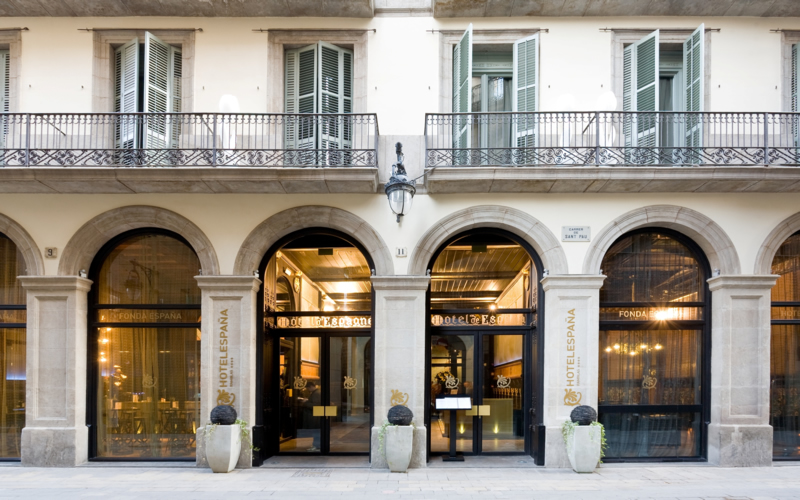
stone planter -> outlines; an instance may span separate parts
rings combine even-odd
[[[407,426],[388,426],[385,428],[384,443],[384,450],[387,463],[391,472],[406,472],[410,463],[412,455],[413,435],[414,428],[408,424]]]
[[[226,473],[232,471],[235,467],[240,455],[241,447],[241,427],[235,425],[218,425],[210,432],[205,436],[205,446],[207,462],[214,473]]]
[[[567,452],[570,463],[574,471],[580,473],[590,473],[594,471],[600,461],[601,455],[601,427],[594,425],[583,425],[575,427],[573,437],[567,444]]]

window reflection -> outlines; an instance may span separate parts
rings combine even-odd
[[[0,233],[0,322],[15,327],[0,329],[0,458],[19,458],[21,431],[25,424],[26,358],[26,329],[25,292],[16,276],[25,274],[25,264],[21,253],[13,242]]]
[[[199,260],[190,246],[176,237],[164,234],[137,234],[118,241],[98,267],[97,275],[92,277],[97,285],[96,302],[107,307],[97,307],[93,332],[96,343],[97,437],[97,457],[154,458],[191,458],[195,456],[195,435],[200,422],[200,291],[194,278],[200,268]]]

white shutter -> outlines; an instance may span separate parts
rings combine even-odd
[[[0,113],[9,113],[10,109],[10,73],[9,69],[10,63],[10,59],[9,50],[0,50]],[[8,117],[4,116],[0,118],[0,148],[4,148],[6,143],[6,138],[8,131],[8,125],[9,121]]]
[[[352,79],[353,51],[335,46],[321,41],[318,44],[318,69],[319,113],[326,114],[352,113]],[[352,131],[346,117],[336,116],[330,117],[320,116],[319,121],[319,149],[326,150],[335,150],[352,149]],[[325,153],[322,164],[338,164],[346,162],[345,156],[336,154]]]
[[[513,72],[512,83],[514,87],[513,102],[513,111],[517,113],[532,113],[538,111],[538,72],[539,50],[539,35],[535,34],[529,37],[518,40],[513,44]],[[538,119],[537,115],[520,114],[514,116],[514,139],[516,148],[524,148],[524,155],[519,152],[514,157],[514,161],[523,164],[536,163],[536,153],[537,139]]]
[[[317,43],[303,48],[286,50],[285,58],[285,114],[312,114],[317,112]],[[285,149],[291,150],[300,149],[316,149],[316,122],[314,116],[286,116],[285,129]]]
[[[791,52],[790,98],[790,108],[791,112],[796,113],[800,111],[800,43],[792,45]],[[800,124],[797,115],[791,116],[792,129],[792,133],[795,149],[795,162],[800,158]]]
[[[634,115],[626,115],[624,119],[623,128],[625,135],[625,145],[629,147],[656,148],[658,144],[659,116],[655,113],[646,113],[658,111],[659,95],[659,31],[657,30],[624,49],[623,59],[623,110],[639,112]],[[653,149],[651,154],[643,153],[634,161],[638,163],[648,163],[655,162],[658,156]],[[628,151],[628,160],[632,161],[630,155],[631,151]]]
[[[146,114],[144,126],[144,140],[143,149],[163,149],[167,148],[171,139],[167,124],[169,118],[164,115],[149,115],[153,113],[167,113],[170,109],[172,79],[171,70],[171,46],[160,40],[149,32],[145,32],[144,55],[144,103],[143,110]]]
[[[120,113],[134,113],[138,111],[139,93],[138,85],[139,75],[139,52],[138,39],[134,39],[115,50],[115,94],[114,111]],[[140,147],[136,120],[132,117],[124,116],[119,118],[116,125],[115,144],[117,149],[136,149]]]
[[[685,76],[685,111],[690,112],[703,112],[704,84],[704,49],[705,27],[703,23],[684,42],[684,54],[683,69]],[[698,163],[700,150],[695,148],[702,148],[703,130],[703,121],[701,115],[687,115],[685,122],[685,147],[690,151],[689,158],[689,163]]]
[[[459,42],[453,49],[453,113],[466,113],[470,111],[471,95],[470,83],[472,76],[472,49],[473,27],[471,23],[462,36]],[[470,160],[468,150],[471,146],[471,122],[468,115],[453,115],[453,148],[460,151],[454,151],[454,164],[468,164]]]
[[[170,71],[171,82],[170,89],[170,101],[169,112],[174,113],[182,113],[182,53],[181,49],[170,46],[170,60],[171,64]],[[170,142],[170,148],[178,148],[183,118],[180,116],[172,116],[168,122]]]

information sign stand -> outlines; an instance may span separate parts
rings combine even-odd
[[[470,396],[460,395],[438,395],[436,398],[436,410],[450,410],[450,428],[449,432],[450,448],[449,455],[443,457],[443,461],[464,461],[464,456],[456,451],[457,441],[456,435],[457,421],[457,410],[472,410],[472,402]]]

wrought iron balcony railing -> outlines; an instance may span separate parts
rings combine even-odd
[[[0,113],[0,167],[25,167],[77,166],[86,167],[377,167],[379,131],[376,114],[246,114],[192,113],[74,114],[70,113],[48,114]]]
[[[500,113],[469,113],[427,114],[425,128],[426,152],[426,167],[455,166],[459,167],[576,166],[796,166],[800,165],[800,113],[773,113],[603,112],[557,112],[523,113],[504,112]]]

